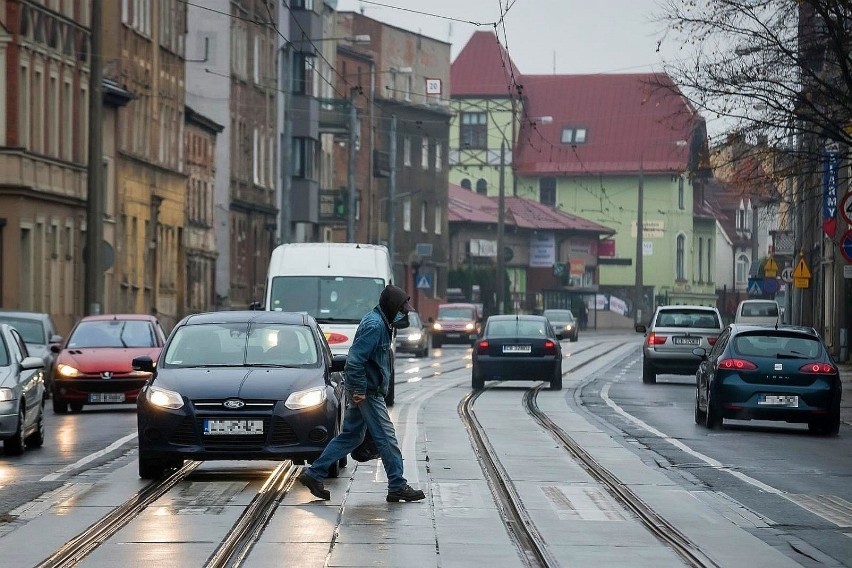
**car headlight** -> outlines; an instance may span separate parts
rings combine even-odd
[[[475,325],[472,323],[468,323],[467,325],[466,323],[465,329],[469,331],[475,329]]]
[[[285,406],[289,409],[294,410],[309,408],[322,404],[326,399],[326,391],[325,387],[318,387],[300,391],[294,392],[290,394],[285,402]]]
[[[422,333],[412,333],[414,334],[410,334],[407,338],[407,340],[413,342],[418,341],[422,338]]]
[[[7,402],[13,400],[14,396],[12,389],[8,388],[0,388],[0,402]]]
[[[433,325],[433,329],[436,330],[441,330],[442,328],[441,324],[439,323],[434,323]]]
[[[179,393],[158,387],[154,386],[150,386],[147,392],[148,401],[152,404],[159,407],[171,409],[180,409],[184,404],[183,398]]]
[[[57,367],[57,372],[61,375],[65,377],[75,377],[81,374],[80,373],[79,370],[69,365],[63,364],[59,364]]]
[[[565,327],[565,328],[567,331],[571,331],[573,329],[573,325],[569,324],[568,323]]]

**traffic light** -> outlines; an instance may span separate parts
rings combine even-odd
[[[342,194],[335,197],[334,210],[335,215],[339,217],[346,217],[346,196]]]

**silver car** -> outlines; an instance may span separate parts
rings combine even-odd
[[[29,356],[26,346],[20,334],[8,324],[0,324],[0,438],[4,445],[4,450],[7,455],[20,455],[26,447],[41,447],[44,442],[44,408],[46,392],[44,382],[44,364],[42,358]]]
[[[635,327],[636,331],[645,334],[645,340],[643,344],[643,383],[654,384],[658,373],[695,375],[702,360],[693,353],[694,348],[702,347],[709,353],[723,329],[721,316],[716,308],[704,306],[678,305],[657,307],[649,327],[640,324]]]
[[[542,313],[550,322],[558,339],[562,340],[568,337],[570,341],[574,342],[578,341],[579,323],[570,310],[562,309],[547,309]]]
[[[0,310],[0,323],[5,323],[16,329],[21,335],[26,345],[29,355],[41,358],[44,362],[45,381],[48,397],[52,391],[54,366],[57,354],[61,349],[63,338],[58,333],[50,315],[46,313],[4,310]]]

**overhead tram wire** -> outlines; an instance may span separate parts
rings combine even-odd
[[[459,18],[438,14],[421,11],[402,7],[378,2],[369,0],[359,0],[363,4],[368,4],[418,14],[457,22],[470,24],[477,27],[488,26],[496,25],[496,22],[480,22]]]

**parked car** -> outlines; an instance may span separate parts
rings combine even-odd
[[[169,468],[179,467],[185,460],[315,460],[333,437],[339,433],[343,417],[343,371],[347,355],[333,355],[314,318],[305,313],[237,311],[194,315],[184,318],[174,329],[155,366],[150,355],[133,359],[133,368],[153,375],[138,399],[139,476],[146,479],[159,477]],[[342,459],[329,473],[334,477],[346,462]]]
[[[838,371],[821,338],[812,328],[789,326],[774,327],[732,324],[722,334],[709,353],[704,347],[693,350],[701,361],[696,377],[695,422],[713,428],[722,424],[724,418],[741,419],[779,420],[788,422],[807,423],[811,432],[826,435],[838,435],[840,419],[841,383]]]
[[[579,323],[570,310],[558,309],[547,309],[542,313],[550,322],[558,339],[569,338],[570,341],[574,342],[578,341]]]
[[[69,408],[77,413],[87,404],[135,403],[140,390],[150,376],[149,372],[132,369],[131,362],[134,357],[146,355],[156,359],[165,341],[165,335],[157,319],[150,315],[116,314],[89,316],[81,319],[72,330],[67,341],[57,357],[53,397],[53,410],[58,413],[66,413]]]
[[[436,319],[432,325],[432,347],[439,348],[445,343],[460,343],[473,345],[481,331],[481,319],[478,307],[471,303],[452,303],[439,305]]]
[[[474,346],[472,360],[472,389],[483,389],[486,380],[539,380],[549,382],[552,390],[562,389],[562,356],[561,345],[546,317],[535,315],[497,315],[488,317],[483,335]]]
[[[45,439],[44,414],[45,393],[44,378],[44,362],[40,357],[30,356],[21,334],[14,328],[6,324],[0,324],[0,438],[3,442],[4,450],[7,455],[21,455],[26,447],[41,447]]]
[[[694,375],[701,361],[692,353],[695,348],[702,347],[709,351],[722,331],[722,320],[717,308],[702,306],[679,305],[658,307],[653,316],[649,327],[640,324],[635,327],[636,331],[644,334],[642,379],[645,384],[654,384],[658,373],[682,374]]]
[[[738,305],[735,316],[734,323],[765,325],[769,325],[774,326],[781,323],[781,311],[777,302],[773,300],[743,300]]]
[[[397,353],[412,353],[417,357],[428,357],[430,341],[430,334],[428,328],[424,323],[419,314],[415,312],[409,312],[409,327],[396,331],[396,336],[395,340]]]
[[[52,391],[54,370],[56,355],[60,351],[63,338],[58,333],[50,315],[45,313],[4,310],[0,310],[0,323],[5,323],[15,328],[21,335],[26,345],[29,355],[41,358],[44,362],[45,386],[48,397]]]

